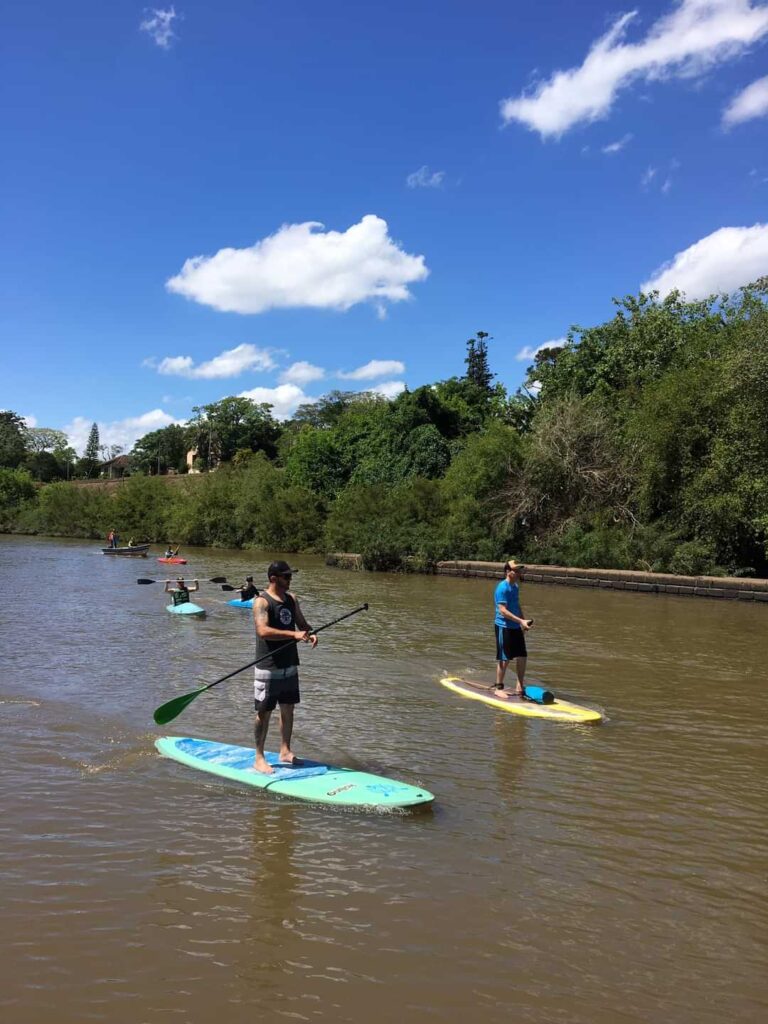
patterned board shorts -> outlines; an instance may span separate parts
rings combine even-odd
[[[300,703],[299,678],[297,665],[282,669],[262,670],[264,669],[254,668],[254,702],[256,711],[273,711],[278,704],[294,705]]]

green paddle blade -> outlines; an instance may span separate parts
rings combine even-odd
[[[159,725],[163,725],[175,719],[192,701],[209,687],[205,686],[196,690],[173,699],[167,702],[156,709],[153,716],[155,722]]]

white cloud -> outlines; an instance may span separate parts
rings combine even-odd
[[[126,452],[130,450],[137,439],[152,431],[165,427],[173,423],[182,423],[186,421],[171,417],[161,409],[155,409],[138,416],[110,422],[97,422],[100,444],[108,446],[121,445]],[[61,429],[68,435],[70,444],[79,454],[83,453],[94,421],[78,416]]]
[[[381,308],[385,302],[397,302],[411,298],[407,285],[425,279],[429,272],[423,257],[407,254],[389,237],[387,222],[374,215],[367,215],[344,232],[316,230],[324,226],[316,222],[285,225],[274,234],[245,249],[223,248],[212,256],[199,256],[186,260],[180,273],[166,282],[168,290],[219,310],[243,313],[260,313],[270,309],[305,307],[345,311],[360,302],[371,301]]]
[[[281,383],[295,384],[300,386],[325,378],[325,370],[306,361],[299,361],[294,363],[280,374],[279,379]]]
[[[405,390],[406,385],[404,381],[392,380],[381,383],[370,389],[373,393],[381,395],[388,399],[392,399],[396,397]]]
[[[157,369],[158,373],[165,375],[181,376],[191,379],[218,379],[235,377],[249,370],[272,370],[276,365],[270,352],[250,344],[241,344],[233,349],[227,350],[210,360],[196,366],[191,356],[164,357],[159,363],[153,358],[144,360],[143,365]]]
[[[267,403],[272,405],[274,418],[282,420],[292,417],[299,405],[315,403],[318,399],[306,395],[300,387],[291,383],[283,383],[273,388],[263,387],[257,387],[240,393],[238,397],[245,397],[256,403]]]
[[[172,39],[176,38],[171,24],[178,16],[173,6],[167,9],[150,9],[145,12],[147,16],[140,24],[140,31],[146,32],[160,48],[169,49]]]
[[[651,184],[657,173],[657,169],[653,166],[649,166],[642,176],[641,181],[642,188],[647,188]]]
[[[657,290],[662,297],[677,289],[684,293],[689,300],[701,299],[716,293],[730,293],[768,273],[768,224],[756,224],[751,227],[724,227],[703,238],[675,256],[671,261],[656,270],[648,281],[641,285],[642,292]]]
[[[612,155],[620,151],[632,140],[633,136],[631,133],[627,133],[620,139],[601,148],[604,154]]]
[[[516,359],[520,361],[532,361],[538,353],[545,349],[552,348],[559,348],[565,346],[568,340],[566,336],[559,338],[550,340],[536,347],[526,346],[517,353]]]
[[[441,186],[445,177],[446,171],[440,171],[430,172],[429,168],[425,165],[407,176],[406,181],[408,187],[412,189],[417,188],[437,188]]]
[[[405,372],[405,366],[401,361],[395,360],[378,360],[374,359],[352,371],[338,371],[337,377],[347,380],[370,380],[375,378],[392,374],[399,374]]]
[[[768,115],[768,75],[752,83],[735,96],[731,101],[723,114],[723,127],[729,127],[756,118]]]
[[[505,123],[516,121],[539,133],[542,138],[559,137],[579,123],[590,123],[608,116],[620,92],[635,82],[699,76],[715,65],[739,56],[768,33],[768,6],[755,6],[751,0],[679,0],[671,11],[653,24],[645,37],[636,43],[626,43],[625,37],[628,26],[638,14],[636,10],[620,16],[606,33],[593,44],[581,66],[564,71],[556,71],[547,79],[539,82],[532,92],[501,101],[501,116]]]
[[[38,419],[33,415],[22,415],[20,419],[23,419],[25,423],[27,428],[33,428],[37,427],[38,423]]]

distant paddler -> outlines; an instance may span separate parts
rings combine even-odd
[[[190,602],[190,592],[196,592],[199,588],[199,581],[197,579],[190,581],[191,586],[188,586],[184,579],[180,577],[175,581],[166,579],[164,591],[171,595],[173,607]]]
[[[174,558],[178,557],[178,554],[180,549],[180,545],[174,550],[169,542],[167,545],[165,553],[163,557],[167,559]]]
[[[510,661],[515,661],[517,684],[513,695],[521,697],[525,695],[524,681],[527,662],[527,651],[524,634],[533,626],[533,619],[526,619],[521,609],[519,595],[519,585],[524,577],[525,565],[519,564],[514,559],[505,563],[504,569],[505,577],[497,586],[494,593],[495,615],[494,623],[496,644],[496,698],[508,699],[511,695],[504,687],[505,674]]]
[[[234,589],[239,590],[240,597],[239,599],[244,602],[255,598],[259,592],[254,583],[252,574],[245,577],[245,583],[241,586]]]

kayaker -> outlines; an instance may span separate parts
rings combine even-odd
[[[199,590],[199,580],[190,581],[191,586],[188,586],[183,578],[178,578],[175,582],[171,580],[166,580],[165,585],[165,593],[170,593],[174,607],[189,602],[190,598],[190,593]]]
[[[507,700],[510,695],[504,688],[504,679],[509,662],[514,660],[517,680],[514,696],[525,696],[524,681],[527,662],[527,652],[524,634],[533,626],[533,619],[524,618],[519,599],[519,584],[524,576],[525,566],[511,559],[504,566],[505,577],[495,588],[494,598],[495,612],[494,626],[496,641],[496,696]]]
[[[281,742],[279,756],[280,764],[297,765],[301,762],[291,751],[291,742],[295,705],[300,702],[298,667],[299,661],[297,642],[310,643],[313,648],[317,645],[317,636],[313,634],[299,606],[298,599],[289,593],[293,571],[285,561],[279,560],[271,563],[267,571],[269,586],[254,601],[254,619],[256,634],[256,659],[265,658],[254,668],[254,691],[256,715],[254,729],[256,745],[255,770],[270,775],[274,770],[264,758],[264,746],[272,712],[279,703]]]
[[[169,559],[175,557],[175,554],[170,544],[168,544],[165,553],[164,558]]]
[[[240,600],[245,601],[250,600],[258,595],[259,591],[255,586],[253,582],[253,576],[250,575],[245,577],[246,581],[245,584],[238,588],[240,595]]]

